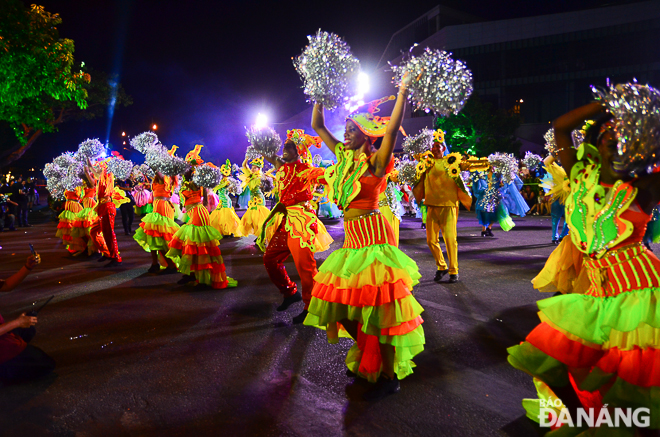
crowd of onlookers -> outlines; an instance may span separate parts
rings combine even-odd
[[[12,231],[19,227],[27,227],[31,226],[28,222],[28,214],[32,209],[34,205],[39,205],[39,194],[37,189],[36,182],[33,178],[24,179],[20,176],[12,181],[3,183],[0,187],[0,233],[6,229]]]

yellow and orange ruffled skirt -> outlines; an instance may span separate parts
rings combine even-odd
[[[64,211],[59,216],[59,221],[57,229],[56,236],[61,239],[65,247],[69,252],[73,253],[87,250],[87,245],[85,238],[84,220],[79,216],[83,209],[82,205],[78,201],[66,200]]]
[[[156,198],[153,202],[153,212],[148,213],[142,220],[138,229],[134,235],[135,241],[148,252],[157,251],[169,251],[169,243],[180,228],[178,224],[175,223],[174,218],[175,211],[172,203],[166,200]]]
[[[221,202],[220,205],[211,213],[210,218],[211,225],[220,232],[224,236],[232,235],[235,237],[240,237],[244,235],[240,232],[241,220],[237,215],[233,207],[223,207]]]
[[[414,366],[412,358],[423,350],[425,342],[421,313],[423,309],[410,292],[420,277],[416,263],[395,246],[392,229],[382,215],[376,214],[344,221],[345,239],[343,247],[333,252],[320,267],[315,279],[312,298],[304,324],[326,329],[329,343],[337,343],[339,335],[346,336],[339,322],[346,319],[359,322],[359,334],[355,345],[349,350],[346,360],[347,367],[353,372],[373,382],[377,380],[382,369],[379,343],[392,345],[395,349],[394,370],[400,380],[410,374]]]

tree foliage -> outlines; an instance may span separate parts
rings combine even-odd
[[[520,125],[520,116],[501,109],[493,109],[491,104],[483,102],[475,93],[469,99],[463,109],[459,114],[436,119],[436,127],[445,131],[445,140],[453,152],[467,153],[479,156],[486,156],[495,152],[501,152],[518,154],[521,144],[514,134],[516,130]]]
[[[0,152],[0,168],[20,158],[42,133],[56,131],[58,124],[71,119],[90,119],[102,115],[109,100],[112,82],[117,85],[117,104],[129,105],[132,101],[115,78],[109,78],[105,73],[84,71],[84,64],[76,65],[73,54],[75,45],[71,39],[60,39],[57,27],[62,21],[58,14],[53,14],[36,5],[26,8],[20,0],[3,0],[0,4],[0,101],[0,121],[8,123],[15,133],[16,141],[0,141],[4,146]]]

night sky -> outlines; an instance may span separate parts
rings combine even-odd
[[[366,73],[374,70],[392,34],[437,5],[438,1],[419,0],[394,2],[330,1],[289,2],[285,1],[264,2],[247,0],[232,1],[104,0],[38,1],[50,12],[60,14],[64,22],[59,26],[60,37],[73,39],[76,47],[75,58],[98,70],[119,73],[121,82],[134,101],[133,105],[115,110],[109,142],[121,149],[121,131],[133,136],[148,129],[154,123],[158,125],[157,133],[165,146],[178,145],[183,156],[196,143],[206,144],[201,157],[218,163],[226,158],[241,162],[247,145],[243,127],[252,124],[258,112],[266,113],[273,122],[285,120],[307,107],[299,79],[290,58],[298,55],[307,42],[306,35],[315,33],[318,28],[336,33],[348,41]],[[567,1],[523,0],[515,1],[453,0],[440,3],[490,20],[553,13],[627,2],[621,1],[571,0]],[[20,167],[40,166],[65,150],[75,150],[78,143],[91,136],[105,140],[109,117],[86,122],[70,122],[60,125],[58,133],[43,135],[16,165]],[[140,155],[123,150],[127,158],[139,161]]]

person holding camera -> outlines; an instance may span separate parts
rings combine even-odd
[[[39,348],[28,344],[35,337],[36,331],[34,326],[38,322],[37,317],[22,313],[18,318],[6,322],[0,314],[0,381],[7,383],[27,381],[47,375],[55,368],[55,361]],[[41,260],[37,253],[28,257],[25,265],[16,273],[5,280],[0,280],[0,292],[10,292],[23,281],[23,280]]]

